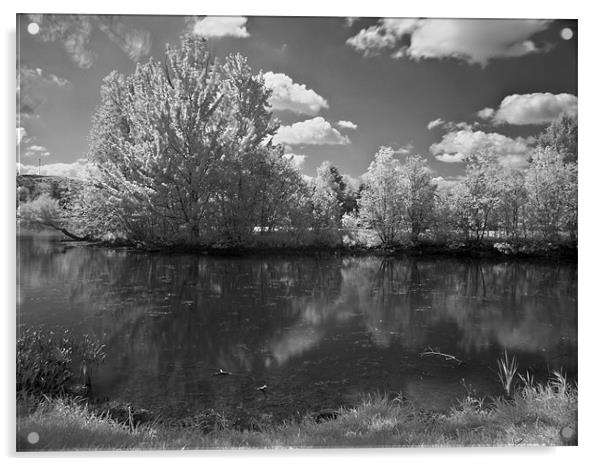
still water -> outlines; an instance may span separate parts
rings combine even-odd
[[[471,390],[479,396],[500,395],[496,362],[505,349],[519,360],[519,372],[529,371],[543,381],[552,370],[562,370],[575,380],[577,373],[577,265],[547,262],[467,260],[443,258],[400,258],[315,256],[225,257],[155,254],[75,246],[38,237],[19,237],[18,310],[17,326],[42,325],[53,328],[68,328],[77,333],[92,333],[107,345],[107,358],[94,379],[95,395],[129,402],[167,416],[190,415],[210,407],[227,413],[261,412],[279,419],[355,403],[366,393],[402,394],[422,409],[444,410]],[[439,357],[419,355],[429,347],[466,362],[460,366]],[[219,369],[233,373],[227,376],[214,376]],[[267,384],[266,393],[255,389]]]

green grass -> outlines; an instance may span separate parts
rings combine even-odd
[[[577,411],[577,388],[568,384],[559,373],[547,385],[535,385],[529,381],[515,391],[511,400],[498,399],[486,406],[483,401],[469,396],[445,413],[427,413],[417,410],[411,403],[378,395],[368,396],[355,408],[341,409],[337,418],[319,423],[309,417],[299,422],[284,423],[267,427],[259,431],[242,431],[225,428],[206,433],[194,429],[168,427],[157,423],[132,429],[104,417],[93,414],[87,406],[72,401],[53,399],[32,406],[22,402],[18,405],[17,447],[19,451],[32,450],[181,449],[326,447],[452,446],[559,445],[576,443]],[[39,433],[39,442],[32,446],[26,439],[30,431]],[[563,437],[560,433],[566,427],[565,432],[574,436]]]

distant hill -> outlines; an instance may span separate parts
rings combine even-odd
[[[58,176],[30,175],[17,175],[16,179],[17,189],[17,202],[26,202],[32,200],[45,193],[58,200],[61,205],[66,202],[73,194],[81,189],[83,184],[81,180]]]

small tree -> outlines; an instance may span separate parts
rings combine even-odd
[[[51,198],[49,194],[45,193],[31,201],[22,203],[17,210],[17,217],[22,225],[36,230],[49,229],[57,231],[75,240],[82,240],[85,239],[70,231],[70,220],[64,209],[60,207],[58,200]]]
[[[528,194],[525,185],[525,176],[523,171],[518,169],[505,169],[500,173],[499,188],[500,201],[497,207],[498,217],[506,235],[515,243],[521,236],[525,236],[527,209],[526,209]]]
[[[401,166],[398,160],[394,158],[394,150],[389,147],[381,147],[375,155],[374,161],[370,165],[367,172],[363,177],[364,186],[361,192],[362,196],[359,202],[360,216],[364,223],[375,230],[383,244],[390,245],[400,240],[403,228],[404,196],[404,189]]]
[[[411,233],[412,240],[416,240],[420,233],[424,232],[432,221],[432,217],[434,210],[434,197],[436,186],[432,181],[432,176],[426,160],[418,155],[414,155],[407,158],[401,169],[404,185],[403,199],[405,210],[405,219]]]
[[[548,147],[561,154],[565,162],[577,162],[578,158],[578,124],[576,116],[570,116],[565,113],[563,113],[549,125],[543,133],[539,137],[538,144],[544,147]]]
[[[532,161],[526,172],[525,179],[525,184],[528,195],[527,209],[529,214],[530,227],[535,231],[539,231],[545,240],[557,240],[561,231],[568,231],[572,236],[576,235],[577,221],[577,165],[571,162],[565,163],[563,155],[549,147],[538,147],[534,153]]]
[[[465,176],[454,189],[451,198],[458,228],[464,231],[467,240],[473,239],[480,243],[486,233],[495,227],[494,216],[496,208],[500,201],[499,192],[499,173],[501,168],[493,154],[482,153],[469,156]]]
[[[313,209],[313,217],[312,228],[319,238],[325,239],[334,235],[338,235],[338,231],[341,227],[342,207],[340,199],[341,185],[342,178],[338,175],[338,171],[327,160],[318,167],[316,176],[312,183],[312,194],[311,198]]]

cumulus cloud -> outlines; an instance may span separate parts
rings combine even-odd
[[[371,26],[362,30],[357,34],[346,41],[347,44],[364,54],[364,56],[368,56],[380,53],[384,49],[394,49],[404,36],[413,32],[419,23],[419,19],[406,19],[384,18],[378,21],[377,25]]]
[[[415,60],[431,58],[455,58],[484,66],[492,59],[497,58],[516,57],[546,51],[547,47],[537,44],[531,39],[533,35],[546,29],[552,21],[545,20],[493,19],[401,19],[385,18],[379,20],[377,24],[361,30],[358,34],[348,39],[346,43],[367,56],[387,51],[395,58],[406,57]]]
[[[358,127],[356,124],[350,121],[344,120],[339,120],[336,124],[339,128],[344,129],[356,130]]]
[[[250,36],[246,28],[247,18],[239,16],[208,16],[201,19],[197,19],[193,27],[193,33],[205,37],[225,37],[227,36],[239,38],[245,38]]]
[[[504,165],[517,167],[525,165],[531,150],[532,139],[527,139],[520,137],[514,139],[498,133],[486,133],[482,131],[476,131],[467,129],[450,132],[444,135],[441,141],[431,145],[430,151],[439,161],[453,163],[463,162],[470,155],[484,152],[496,154],[500,163]]]
[[[77,179],[85,179],[88,175],[87,159],[80,159],[72,163],[63,163],[45,164],[40,166],[40,175],[49,176],[60,176]],[[28,165],[17,163],[17,172],[23,175],[30,174],[38,174],[38,165]]]
[[[318,114],[322,108],[328,108],[328,102],[313,90],[307,88],[305,84],[294,83],[290,77],[282,73],[273,73],[272,71],[264,73],[265,86],[273,91],[269,101],[272,109],[277,111],[288,110],[298,114],[303,114],[312,116]]]
[[[273,139],[274,144],[307,145],[342,145],[350,143],[349,137],[344,136],[327,121],[322,117],[315,117],[315,118],[295,123],[289,126],[281,126],[278,130]]]
[[[494,115],[496,111],[492,108],[487,107],[480,110],[477,114],[477,116],[482,119],[485,120],[491,119]]]
[[[39,145],[34,145],[26,148],[24,155],[28,157],[42,158],[50,156],[50,152],[48,151],[46,147]]]
[[[557,118],[561,113],[566,113],[572,116],[576,116],[578,104],[576,96],[568,93],[555,94],[549,93],[533,93],[529,94],[515,94],[505,97],[500,104],[497,110],[490,108],[485,108],[478,112],[479,117],[486,120],[491,120],[497,124],[509,123],[515,125],[545,124],[550,122]]]
[[[304,164],[307,157],[307,155],[297,154],[291,153],[287,153],[283,155],[283,158],[287,159],[292,165],[298,168],[300,168]]]

